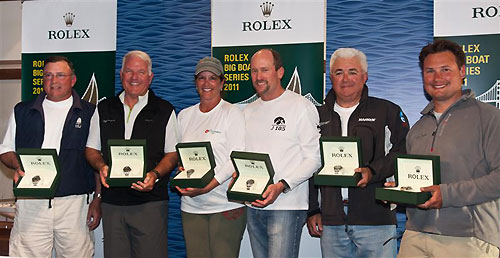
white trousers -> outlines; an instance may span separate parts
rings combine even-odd
[[[17,257],[51,257],[53,248],[55,249],[56,257],[92,257],[94,252],[94,244],[93,237],[86,223],[88,207],[87,200],[87,194],[62,197],[57,197],[51,200],[52,208],[49,208],[49,199],[19,199],[16,203],[16,213],[9,241],[9,255]]]

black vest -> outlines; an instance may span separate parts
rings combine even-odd
[[[95,188],[95,176],[92,169],[85,159],[85,153],[86,143],[88,136],[91,118],[95,110],[95,106],[81,99],[73,89],[73,104],[68,113],[64,124],[58,157],[60,166],[60,181],[54,196],[59,197],[93,192]],[[45,99],[46,94],[42,93],[36,99],[31,101],[18,103],[15,107],[16,131],[16,149],[23,148],[41,148],[44,138],[44,125],[45,121],[42,107],[42,103]]]
[[[168,121],[174,108],[170,103],[155,96],[153,92],[149,90],[147,105],[140,111],[134,123],[132,132],[131,139],[146,139],[147,167],[147,171],[153,170],[164,156],[165,132]],[[104,160],[108,165],[109,152],[107,143],[109,139],[124,139],[125,127],[123,104],[118,96],[105,100],[99,103],[98,107],[100,122],[101,150]],[[102,188],[102,201],[106,203],[117,205],[133,205],[142,204],[151,201],[168,200],[168,177],[163,177],[154,186],[151,192],[142,192],[126,187]],[[166,132],[174,134],[176,132]]]

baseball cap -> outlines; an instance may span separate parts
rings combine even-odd
[[[200,60],[196,66],[195,72],[195,76],[204,71],[209,71],[220,77],[221,74],[223,74],[223,70],[221,62],[216,58],[212,57],[205,57]]]

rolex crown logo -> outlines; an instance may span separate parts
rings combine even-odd
[[[265,18],[270,16],[274,6],[274,4],[268,1],[261,3],[260,7]]]
[[[75,16],[72,12],[68,12],[64,15],[63,16],[64,20],[67,27],[71,27],[73,24]]]
[[[343,146],[339,146],[339,148],[338,146],[339,152],[344,152],[344,148],[345,149]]]
[[[42,158],[41,157],[37,157],[37,161],[41,162],[42,160]]]
[[[420,166],[416,166],[415,169],[415,170],[418,174],[421,170],[421,167]]]
[[[255,162],[254,161],[250,161],[251,166],[252,165],[255,165]]]
[[[127,152],[130,152],[130,148],[126,147],[128,148],[125,148],[126,153]]]
[[[198,151],[195,151],[193,152],[194,156],[198,156]]]

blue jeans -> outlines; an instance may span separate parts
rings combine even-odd
[[[247,223],[249,236],[253,255],[255,258],[280,257],[298,257],[301,236],[302,230],[306,220],[307,214],[307,210],[261,210],[250,208],[247,211]]]
[[[396,236],[396,225],[365,226],[363,225],[351,225],[329,226],[324,225],[322,235],[320,240],[322,255],[324,257],[360,257],[392,257],[396,258],[396,253],[397,241],[394,237]],[[384,245],[383,245],[388,239],[392,239]]]

